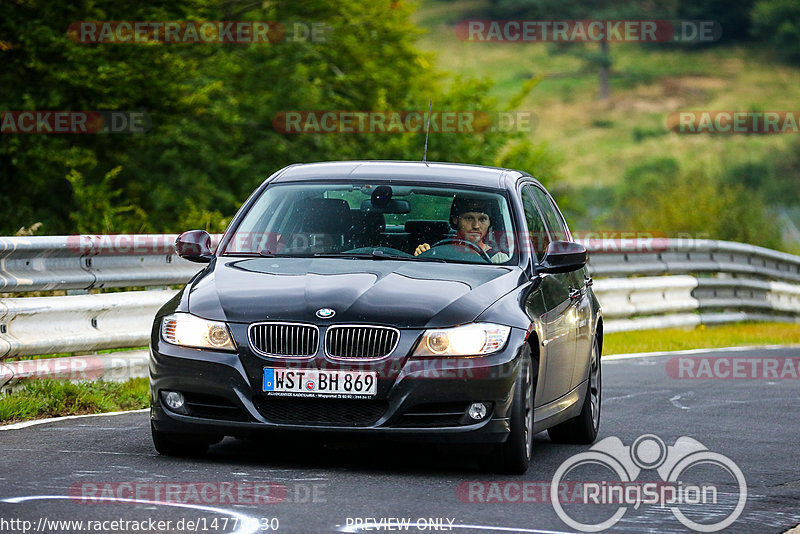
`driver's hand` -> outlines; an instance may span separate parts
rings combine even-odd
[[[415,249],[414,256],[417,256],[422,253],[428,250],[432,247],[427,243],[422,243],[424,244],[421,244]]]

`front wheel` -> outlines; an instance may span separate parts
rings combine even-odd
[[[599,342],[595,337],[592,346],[588,385],[581,412],[578,416],[548,429],[548,434],[552,441],[560,443],[585,444],[590,444],[594,442],[597,436],[599,429],[601,401],[602,383]]]
[[[535,379],[535,373],[531,356],[530,346],[526,344],[521,355],[519,372],[514,385],[513,399],[509,417],[511,430],[507,441],[497,446],[487,461],[486,466],[490,471],[507,474],[522,474],[526,472],[529,466],[532,454],[533,442]]]
[[[151,421],[151,434],[154,447],[159,454],[167,456],[185,457],[196,456],[200,456],[206,453],[210,445],[221,441],[221,437],[213,436],[197,436],[189,434],[183,434],[169,433],[156,430]]]

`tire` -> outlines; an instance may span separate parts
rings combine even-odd
[[[485,468],[492,472],[506,474],[524,474],[528,468],[532,457],[533,439],[534,399],[536,380],[535,375],[537,374],[532,362],[530,346],[526,344],[521,355],[519,373],[515,382],[510,417],[511,432],[505,442],[496,446],[484,464]]]
[[[151,433],[154,446],[157,452],[162,455],[169,456],[184,457],[201,456],[206,453],[210,445],[221,441],[222,437],[208,436],[202,436],[187,434],[168,433],[156,430],[151,422]]]
[[[596,337],[592,345],[588,384],[581,411],[578,416],[548,429],[548,434],[551,440],[558,443],[585,444],[590,444],[594,442],[598,434],[600,421],[600,415],[602,391],[602,376],[599,343]]]

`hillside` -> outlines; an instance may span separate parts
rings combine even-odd
[[[450,73],[453,83],[463,76],[494,81],[492,93],[501,108],[522,91],[525,83],[535,77],[541,78],[516,109],[534,111],[539,123],[530,136],[535,142],[544,142],[560,161],[561,180],[573,188],[587,189],[616,186],[631,168],[659,158],[674,158],[682,171],[711,175],[725,175],[743,168],[771,166],[774,154],[795,154],[800,151],[796,135],[691,135],[669,132],[666,117],[678,110],[719,110],[742,111],[794,110],[800,97],[800,70],[779,63],[758,46],[715,46],[693,51],[666,44],[613,43],[610,48],[613,61],[610,100],[598,101],[598,74],[574,53],[554,54],[551,43],[494,43],[461,41],[454,26],[483,2],[446,2],[431,0],[423,2],[416,14],[416,23],[425,30],[418,43],[423,50],[430,52],[437,67]],[[573,51],[595,52],[591,45],[571,45]],[[751,176],[749,180],[757,187],[771,177]],[[796,217],[797,209],[782,212]],[[792,250],[797,243],[787,243]],[[771,205],[775,198],[766,198]]]

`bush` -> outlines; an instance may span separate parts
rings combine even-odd
[[[753,10],[753,34],[769,44],[776,54],[785,61],[795,64],[800,64],[800,3],[795,0],[759,0]]]
[[[727,182],[724,174],[718,175],[704,169],[682,170],[673,158],[660,158],[639,165],[628,170],[617,194],[616,223],[627,230],[663,232],[670,236],[688,234],[698,238],[708,238],[744,242],[771,248],[778,248],[782,246],[777,217],[768,206],[759,192],[740,183]]]

